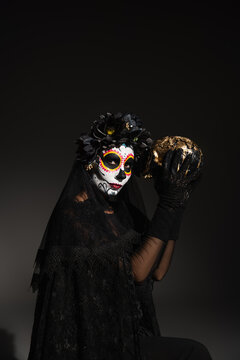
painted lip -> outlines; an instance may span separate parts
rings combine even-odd
[[[109,183],[112,188],[114,189],[118,189],[122,187],[122,185],[113,183]]]

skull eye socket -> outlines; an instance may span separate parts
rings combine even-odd
[[[121,159],[120,158],[117,154],[111,153],[109,153],[102,157],[103,164],[110,169],[114,169],[118,167],[120,163]]]
[[[134,161],[132,157],[130,158],[126,161],[124,165],[125,171],[125,172],[130,173],[134,163]]]

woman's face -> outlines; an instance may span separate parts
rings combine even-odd
[[[109,195],[117,195],[122,188],[127,182],[131,176],[131,170],[133,165],[134,159],[134,152],[132,148],[123,144],[119,147],[114,147],[108,150],[103,151],[101,157],[99,155],[97,163],[97,167],[93,174],[92,178],[94,182],[100,190]]]

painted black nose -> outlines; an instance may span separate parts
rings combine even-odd
[[[114,178],[120,181],[124,180],[126,178],[126,174],[125,173],[121,168],[119,174]]]

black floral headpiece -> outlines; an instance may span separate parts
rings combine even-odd
[[[142,127],[142,120],[134,114],[128,113],[119,113],[115,114],[107,113],[104,115],[100,115],[99,119],[94,121],[92,125],[89,133],[82,133],[76,141],[78,147],[76,152],[77,154],[77,160],[81,161],[87,168],[98,157],[96,156],[101,154],[102,150],[109,149],[113,147],[117,147],[124,143],[128,146],[132,147],[134,151],[134,163],[135,173],[139,176],[142,166],[142,162],[144,162],[147,156],[153,142],[149,131]]]

